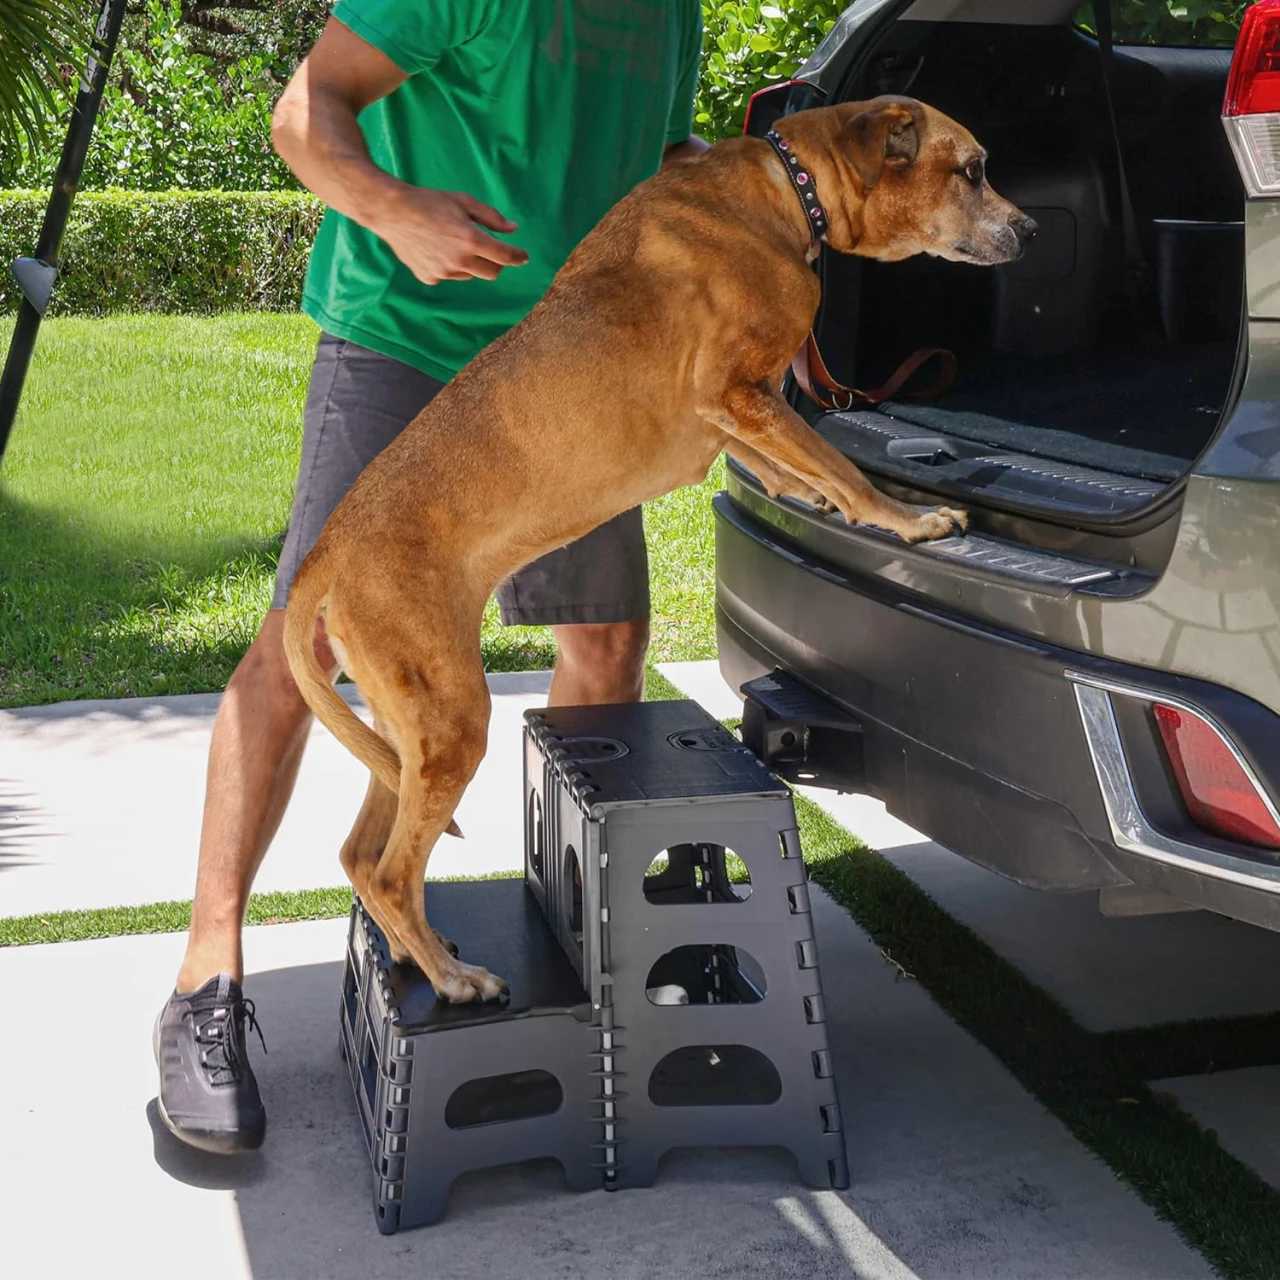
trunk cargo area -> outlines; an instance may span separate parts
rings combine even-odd
[[[917,348],[937,345],[956,353],[959,373],[949,392],[929,402],[904,399],[840,417],[841,443],[855,460],[912,488],[958,494],[971,505],[1007,503],[1060,519],[1108,519],[1141,509],[1186,473],[1212,438],[1232,398],[1243,319],[1243,191],[1219,116],[1230,50],[1116,47],[1112,83],[1116,118],[1143,264],[1140,274],[1127,269],[1116,152],[1101,59],[1093,41],[1073,28],[900,21],[892,26],[844,94],[850,100],[894,92],[920,98],[964,123],[989,152],[988,175],[994,188],[1036,219],[1042,229],[1021,261],[995,270],[924,258],[893,265],[823,254],[824,300],[818,323],[819,343],[835,377],[853,386],[879,386]]]

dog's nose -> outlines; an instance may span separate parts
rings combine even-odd
[[[1030,217],[1022,216],[1012,221],[1013,229],[1020,246],[1025,247],[1036,235],[1039,229],[1038,223]]]

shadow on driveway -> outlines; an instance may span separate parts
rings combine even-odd
[[[183,1147],[163,1128],[154,1099],[147,1106],[156,1163],[169,1177],[204,1190],[234,1192],[252,1275],[267,1280],[328,1276],[378,1276],[411,1257],[416,1274],[482,1280],[534,1280],[538,1277],[679,1276],[846,1277],[878,1259],[874,1274],[888,1280],[911,1280],[915,1273],[896,1260],[849,1207],[847,1196],[813,1192],[799,1183],[792,1157],[774,1150],[675,1151],[665,1160],[657,1187],[616,1193],[568,1191],[557,1161],[541,1160],[463,1175],[454,1185],[447,1217],[438,1224],[383,1238],[374,1225],[369,1164],[337,1040],[341,965],[333,962],[253,975],[245,986],[266,1020],[269,1054],[254,1056],[270,1119],[265,1148],[241,1157],[221,1158]]]
[[[263,1021],[269,1055],[252,1050],[269,1117],[265,1148],[244,1158],[223,1159],[180,1148],[149,1107],[155,1162],[169,1177],[211,1193],[232,1191],[250,1273],[261,1280],[391,1276],[411,1273],[451,1280],[684,1276],[819,1280],[855,1276],[888,1280],[1105,1275],[1111,1280],[1197,1280],[1210,1274],[1206,1266],[1013,1082],[1002,1067],[935,1008],[918,986],[898,980],[840,908],[815,894],[829,1016],[854,1184],[849,1192],[814,1191],[800,1183],[792,1157],[774,1150],[679,1151],[666,1157],[656,1187],[618,1192],[570,1193],[555,1161],[538,1161],[464,1175],[455,1183],[444,1221],[383,1238],[374,1225],[369,1161],[338,1042],[339,962],[309,964],[251,974],[245,985]]]
[[[50,834],[42,820],[42,810],[36,797],[19,784],[0,776],[0,872],[29,865],[35,860],[26,847],[32,837]]]

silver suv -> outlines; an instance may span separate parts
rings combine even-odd
[[[747,129],[759,134],[782,112],[885,93],[912,94],[963,121],[989,150],[992,185],[1039,222],[1041,233],[1020,262],[991,271],[926,258],[892,266],[823,253],[818,345],[836,381],[875,388],[918,349],[937,346],[954,353],[958,373],[946,394],[888,400],[788,389],[793,405],[887,492],[914,502],[963,504],[971,513],[971,534],[915,548],[787,499],[771,501],[747,471],[731,465],[727,491],[717,496],[717,613],[722,671],[747,693],[743,734],[788,777],[879,795],[894,814],[959,853],[1030,886],[1099,891],[1103,910],[1122,914],[1198,906],[1280,930],[1280,199],[1280,0],[1264,0],[1247,10],[1234,58],[1230,49],[1111,45],[1109,5],[1095,3],[1096,36],[1075,23],[1076,0],[859,0],[790,83],[756,96]]]

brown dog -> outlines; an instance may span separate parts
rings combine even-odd
[[[513,571],[630,508],[702,479],[722,449],[747,466],[772,493],[792,494],[914,541],[942,536],[965,524],[963,512],[905,506],[877,492],[855,466],[810,428],[780,397],[781,376],[811,326],[821,291],[811,268],[811,223],[778,155],[764,140],[740,138],[661,171],[617,204],[575,251],[529,316],[474,359],[367,469],[335,511],[294,581],[284,629],[288,659],[303,696],[320,719],[373,773],[365,803],[340,855],[344,869],[399,960],[416,962],[442,998],[459,1002],[502,995],[501,979],[453,957],[425,920],[422,889],[427,861],[485,751],[490,703],[478,643],[482,612],[494,588]],[[785,116],[776,127],[810,176],[829,219],[828,244],[835,250],[890,262],[923,252],[965,262],[998,263],[1019,257],[1024,216],[985,184],[983,151],[963,127],[917,101],[885,98]],[[336,694],[312,644],[321,619],[337,659],[375,711],[375,730],[365,726]]]

